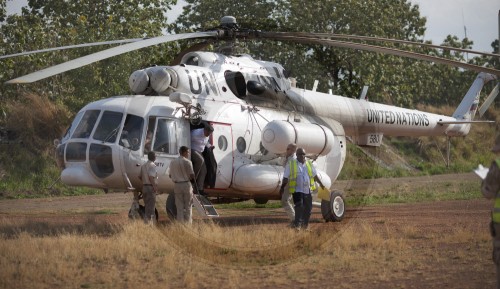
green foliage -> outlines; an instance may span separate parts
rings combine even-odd
[[[49,151],[41,153],[35,152],[29,149],[21,143],[16,144],[0,144],[0,198],[33,198],[45,196],[83,195],[100,193],[100,191],[86,188],[74,188],[63,185],[59,180],[60,172],[55,163],[54,159],[53,152]]]
[[[52,1],[30,0],[27,8],[23,9],[22,15],[10,15],[0,29],[0,55],[40,49],[84,43],[112,40],[160,36],[168,25],[165,13],[176,0],[136,0],[118,1],[88,0],[70,1],[60,0]],[[72,112],[77,112],[85,103],[106,97],[128,93],[128,76],[135,70],[148,66],[161,59],[165,59],[164,51],[170,46],[162,45],[153,49],[143,49],[142,51],[129,53],[40,81],[34,84],[20,86],[6,86],[0,97],[0,103],[2,107],[6,100],[16,98],[20,90],[48,96],[49,98],[64,102]],[[91,47],[17,57],[0,61],[0,83],[13,78],[103,49],[103,47]],[[8,112],[3,106],[1,110]]]
[[[0,0],[0,22],[3,22],[5,20],[6,14],[6,0]]]
[[[306,1],[288,0],[268,1],[188,0],[182,14],[174,25],[168,25],[165,13],[176,0],[129,0],[121,1],[99,0],[29,0],[21,15],[5,15],[5,0],[0,0],[0,21],[6,20],[0,27],[0,54],[5,55],[25,51],[99,41],[157,36],[166,31],[185,32],[217,26],[221,17],[225,15],[235,16],[242,27],[273,31],[294,31],[327,32],[383,37],[421,42],[425,29],[425,18],[421,17],[417,6],[406,0],[346,0]],[[168,64],[184,45],[175,43],[132,52],[106,60],[32,84],[3,86],[0,96],[0,125],[17,131],[21,143],[0,149],[0,192],[5,197],[11,197],[23,192],[25,196],[41,194],[64,194],[96,192],[92,190],[69,189],[57,183],[50,190],[46,190],[60,174],[52,158],[52,139],[60,136],[69,123],[72,115],[88,102],[107,97],[128,93],[127,79],[132,71],[154,64]],[[279,62],[297,78],[300,87],[311,87],[315,79],[320,80],[319,92],[331,89],[337,94],[356,97],[364,84],[370,86],[368,98],[380,102],[416,107],[419,103],[456,106],[474,78],[475,73],[441,65],[373,53],[319,46],[267,41],[240,43],[240,49],[260,59]],[[493,157],[484,150],[491,145],[491,133],[483,131],[471,135],[464,140],[452,140],[451,167],[446,167],[443,160],[443,138],[388,138],[389,144],[398,148],[417,172],[396,168],[382,168],[355,146],[348,145],[348,155],[340,178],[368,178],[469,171],[479,163],[488,164]],[[0,82],[94,52],[99,51],[103,47],[91,47],[25,56],[0,60]],[[440,56],[455,60],[465,60],[465,54],[426,48],[416,48],[404,44],[368,43]],[[442,43],[453,47],[470,48],[473,42],[450,35]],[[469,59],[471,63],[499,68],[498,58],[482,57]],[[489,111],[486,118],[499,120],[498,115]],[[492,43],[493,51],[498,51],[499,44],[497,40]],[[30,103],[35,103],[30,109],[21,109]],[[29,95],[39,97],[40,103]]]
[[[454,67],[375,53],[312,45],[300,45],[292,43],[277,43],[270,41],[255,41],[244,45],[255,58],[280,62],[297,80],[299,87],[311,88],[314,80],[319,80],[318,90],[326,92],[330,89],[336,94],[352,97],[358,96],[363,86],[367,84],[370,88],[368,95],[371,100],[397,105],[414,107],[419,103],[438,105],[457,105],[477,73],[462,70]],[[235,3],[230,1],[210,0],[188,0],[183,12],[176,23],[175,32],[214,27],[222,16],[229,15],[236,16],[239,26],[272,31],[299,31],[362,35],[423,42],[426,19],[420,16],[419,7],[403,0],[364,1],[356,0],[341,1],[335,0],[306,2],[293,0],[269,1],[239,1]],[[454,60],[465,60],[465,54],[407,45],[365,41],[363,43],[407,50],[414,52],[439,56]],[[441,44],[453,47],[470,49],[473,43],[467,39],[460,40],[455,36],[448,35]],[[469,61],[491,66],[499,61],[489,58],[474,58]]]

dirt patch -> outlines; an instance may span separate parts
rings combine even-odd
[[[233,266],[231,270],[252,280],[261,280],[257,287],[261,288],[294,287],[309,288],[494,288],[495,272],[491,261],[490,242],[487,226],[492,202],[479,198],[474,200],[429,202],[412,204],[396,204],[347,208],[346,217],[341,223],[325,223],[318,208],[313,210],[311,234],[319,234],[323,231],[333,231],[341,233],[348,228],[370,228],[389,241],[397,241],[400,235],[411,248],[404,259],[412,265],[399,268],[391,263],[391,252],[383,255],[375,264],[335,266],[335,255],[323,256],[309,256],[307,261],[317,265],[313,268],[304,268],[304,283],[287,283],[288,277],[277,267],[267,266],[263,269],[246,267],[238,271]],[[127,213],[132,198],[131,194],[110,194],[104,195],[24,200],[0,200],[0,228],[4,239],[8,239],[21,230],[35,235],[57,235],[60,231],[105,236],[115,234],[113,224],[122,224],[128,222]],[[271,228],[284,228],[289,222],[281,209],[256,209],[219,209],[220,217],[214,222],[222,227],[238,227],[251,231],[267,226]],[[424,187],[429,185],[467,179],[473,181],[477,179],[471,174],[426,177],[370,180],[354,182],[339,182],[338,186],[353,191],[364,189],[368,186],[376,191],[404,185],[414,188]],[[223,280],[225,269],[217,270],[215,265],[207,264],[204,272],[200,272],[200,277],[205,275],[214,279],[213,284],[223,286],[218,280]],[[170,222],[166,216],[164,208],[166,197],[162,195],[157,197],[160,214],[160,225],[168,226]],[[195,222],[200,223],[207,221],[195,214]],[[271,281],[278,276],[283,284]],[[301,265],[299,261],[288,266]],[[329,246],[335,246],[334,239]]]

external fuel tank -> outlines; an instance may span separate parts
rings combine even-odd
[[[306,151],[307,155],[318,155],[323,156],[328,154],[332,150],[334,143],[334,136],[332,131],[328,128],[319,124],[292,122],[280,120],[276,120],[268,123],[264,128],[262,132],[262,145],[269,151],[276,154],[285,154],[287,145],[291,143],[296,143],[298,147],[302,148]]]

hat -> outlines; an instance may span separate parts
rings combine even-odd
[[[500,153],[500,134],[496,137],[495,144],[491,150],[492,152],[496,153]]]

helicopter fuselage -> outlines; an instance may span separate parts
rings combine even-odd
[[[442,123],[456,121],[456,118],[381,104],[292,87],[290,79],[286,78],[283,67],[279,64],[255,60],[248,56],[234,57],[208,52],[193,52],[185,55],[180,65],[155,67],[134,72],[130,79],[130,87],[137,95],[113,97],[88,104],[79,112],[57,149],[59,162],[63,168],[61,178],[65,184],[116,190],[140,190],[139,172],[149,150],[156,151],[160,191],[171,194],[174,185],[168,176],[169,162],[178,156],[178,148],[183,145],[190,147],[190,129],[201,120],[208,122],[215,128],[210,140],[217,165],[215,186],[207,191],[212,196],[243,198],[280,199],[279,188],[281,183],[286,145],[292,141],[304,148],[315,164],[323,183],[329,189],[340,174],[346,155],[346,136],[352,136],[356,144],[379,146],[384,135],[413,136],[440,135],[467,135],[470,124]]]

